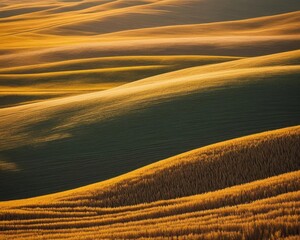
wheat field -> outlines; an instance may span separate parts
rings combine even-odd
[[[298,0],[105,0],[1,0],[0,8],[0,239],[229,239],[245,240],[260,239],[299,239],[300,233],[299,193],[300,189],[300,26],[300,4]]]
[[[151,238],[162,239],[166,238],[193,239],[259,239],[263,238],[270,239],[292,236],[299,234],[299,193],[300,187],[299,160],[300,126],[253,135],[224,142],[201,148],[161,161],[116,178],[81,188],[56,194],[30,199],[11,201],[1,203],[1,222],[0,229],[5,235],[5,239],[100,239],[134,239]]]

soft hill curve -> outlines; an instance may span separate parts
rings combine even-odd
[[[232,61],[213,65],[190,68],[153,77],[104,91],[47,101],[15,107],[0,109],[0,133],[5,141],[0,141],[1,161],[15,164],[20,171],[4,171],[1,177],[1,188],[6,194],[7,199],[14,197],[29,197],[73,188],[113,177],[170,156],[202,146],[254,133],[299,124],[299,51]],[[53,177],[60,171],[60,177]]]
[[[300,126],[264,133],[220,143],[188,152],[151,165],[114,180],[108,186],[103,189],[97,190],[97,185],[93,185],[88,192],[87,196],[83,196],[75,192],[71,197],[61,198],[64,200],[79,200],[96,202],[97,206],[110,207],[115,207],[125,205],[131,205],[198,194],[216,190],[257,180],[262,179],[300,169],[299,155],[300,139]]]
[[[192,0],[182,2],[177,0],[159,1],[88,1],[81,2],[49,1],[34,4],[28,1],[17,4],[10,2],[3,3],[2,12],[0,9],[0,34],[1,38],[0,55],[0,107],[5,107],[48,99],[104,90],[137,80],[171,71],[204,64],[234,60],[240,57],[256,56],[299,49],[300,30],[298,25],[300,13],[296,3],[277,2],[282,8],[270,7],[271,1],[255,1],[254,5],[257,10],[251,13],[242,9],[253,5],[253,1],[244,1],[243,6],[237,5],[233,8],[235,0],[227,1],[227,8],[217,0],[204,1]],[[217,9],[220,4],[223,9],[222,14],[208,14],[204,17],[198,12]],[[187,10],[193,13],[197,8],[197,14],[187,14]],[[213,18],[223,15],[219,20]],[[277,15],[267,16],[270,12]],[[209,54],[213,58],[206,58]],[[216,20],[222,22],[210,22]]]
[[[300,0],[26,0],[0,0],[0,240],[153,240],[300,240]]]
[[[28,103],[34,101],[71,95],[75,95],[109,89],[133,81],[160,74],[190,67],[229,61],[239,59],[238,57],[222,56],[191,56],[131,56],[109,57],[80,59],[50,63],[44,63],[25,66],[2,68],[0,70],[0,87],[1,91],[0,98],[0,107],[6,107],[15,105]]]
[[[47,0],[37,4],[33,8],[31,1],[20,4],[14,4],[14,0],[3,4],[0,16],[8,18],[3,23],[2,35],[8,35],[14,33],[21,33],[33,32],[59,35],[62,32],[72,35],[91,35],[133,29],[181,24],[206,23],[220,21],[236,20],[278,14],[299,10],[299,2],[296,0],[283,1],[277,0],[267,0],[263,1],[255,0],[244,0],[242,5],[239,0],[229,0],[225,3],[221,0],[207,0],[203,1],[195,0],[136,0],[132,1],[122,0],[89,0],[76,2],[54,1]],[[16,24],[20,18],[23,20],[21,24]]]
[[[0,215],[1,221],[0,228],[6,239],[20,238],[27,239],[34,237],[38,239],[48,238],[55,239],[78,239],[95,238],[99,239],[114,238],[128,239],[149,238],[161,239],[179,236],[183,239],[214,239],[218,238],[231,239],[252,238],[267,239],[276,236],[277,238],[298,235],[297,224],[300,186],[299,177],[299,150],[300,126],[287,128],[253,135],[208,146],[167,159],[113,179],[74,190],[36,198],[4,202],[0,203],[1,208]]]

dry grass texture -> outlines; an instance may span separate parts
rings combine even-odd
[[[202,94],[228,88],[243,86],[247,87],[252,84],[275,80],[282,78],[287,75],[292,76],[285,81],[291,81],[299,76],[300,70],[299,62],[300,50],[264,56],[240,59],[223,63],[213,64],[188,68],[177,71],[173,71],[126,84],[116,88],[112,88],[105,91],[99,91],[35,103],[0,109],[0,131],[2,135],[7,141],[0,143],[0,149],[15,148],[19,146],[30,144],[28,140],[36,142],[47,142],[56,139],[64,138],[69,136],[69,131],[74,128],[88,126],[96,122],[98,123],[113,119],[139,109],[146,109],[159,103],[163,103],[180,97],[184,98],[194,94]],[[44,122],[49,123],[54,126],[41,132],[40,125],[43,129]],[[13,129],[9,128],[11,124],[15,125]]]
[[[253,1],[244,1],[241,9],[235,0],[231,0],[226,4],[220,4],[215,0],[204,1],[192,0],[185,1],[173,0],[137,0],[133,1],[117,0],[98,0],[70,1],[48,0],[43,2],[23,1],[2,1],[0,12],[0,35],[1,39],[0,54],[0,92],[1,107],[5,107],[48,99],[109,89],[130,82],[159,74],[189,67],[212,63],[235,60],[232,56],[254,56],[298,49],[299,43],[299,4],[296,0],[291,0],[287,3],[278,0],[254,1],[258,9],[252,10]],[[281,6],[274,9],[275,1]],[[245,7],[247,11],[241,11]],[[202,55],[214,55],[208,57]]]
[[[1,203],[1,227],[3,239],[135,239],[144,238],[167,239],[174,236],[183,239],[278,239],[282,237],[292,237],[299,234],[299,214],[300,186],[299,171],[292,171],[299,169],[299,150],[300,127],[293,127],[275,131],[258,134],[217,144],[202,148],[167,159],[111,180],[70,191],[26,200],[9,201]],[[276,170],[276,166],[281,166],[280,171]]]
[[[0,202],[0,240],[65,239],[79,240],[110,239],[216,239],[241,240],[264,239],[278,240],[282,239],[295,240],[300,237],[300,101],[299,97],[300,55],[300,4],[298,0],[93,0],[0,0],[0,199],[5,201]]]
[[[75,95],[109,89],[130,82],[152,76],[185,68],[240,59],[236,57],[210,56],[190,56],[140,56],[92,58],[71,60],[25,66],[2,68],[0,70],[0,78],[1,98],[3,103],[1,107],[7,107],[46,99],[71,95]]]
[[[198,147],[227,139],[275,128],[298,125],[299,107],[298,85],[299,75],[299,50],[251,58],[244,58],[215,64],[193,67],[158,75],[129,83],[103,91],[76,95],[0,109],[0,134],[5,141],[0,141],[1,156],[9,161],[18,165],[21,170],[15,174],[5,173],[0,184],[7,198],[2,200],[14,199],[17,193],[20,198],[41,195],[74,188],[116,176],[164,158]],[[52,178],[56,173],[60,173],[60,178]],[[178,129],[178,134],[172,129]],[[224,95],[220,101],[220,94]],[[33,181],[36,177],[40,181]]]

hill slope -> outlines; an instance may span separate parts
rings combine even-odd
[[[109,90],[3,109],[0,110],[0,132],[5,141],[0,142],[2,161],[16,164],[21,171],[4,171],[1,175],[1,188],[7,199],[13,197],[28,197],[76,187],[113,177],[164,158],[208,144],[257,132],[299,124],[299,51],[239,60],[214,65],[190,68],[138,81]],[[60,172],[59,177],[54,177]],[[89,175],[84,174],[87,170]]]
[[[4,68],[0,69],[0,87],[1,91],[0,98],[0,107],[5,107],[27,103],[31,101],[71,95],[75,95],[109,89],[126,83],[152,76],[189,67],[197,66],[239,59],[238,57],[214,56],[196,56],[190,55],[188,56],[129,56],[94,58],[60,61],[52,63],[37,64],[26,66]]]
[[[1,36],[0,57],[0,106],[4,107],[52,98],[74,95],[108,89],[129,82],[171,71],[204,64],[235,60],[232,55],[237,57],[254,56],[299,49],[299,11],[270,16],[256,17],[268,13],[268,9],[259,10],[248,16],[256,18],[240,20],[234,8],[222,9],[225,15],[224,22],[203,23],[198,17],[204,15],[197,15],[186,14],[185,11],[190,11],[191,5],[180,1],[119,1],[92,1],[63,3],[55,1],[40,4],[35,3],[36,8],[30,8],[31,1],[27,3],[7,5],[0,14],[0,32]],[[201,5],[199,10],[203,10],[203,2],[206,7],[210,4],[216,8],[217,1],[195,1],[193,7]],[[299,10],[296,6],[281,2],[283,8],[279,11],[274,8],[274,13],[281,13],[285,9]],[[113,18],[122,18],[120,31],[114,31],[112,27],[117,27],[116,22],[110,23]],[[146,22],[151,24],[146,28],[142,28],[143,23],[135,19],[146,15]],[[91,32],[79,31],[75,29],[78,24],[85,29],[96,28]],[[179,18],[185,14],[190,21],[186,22]],[[96,32],[108,30],[112,32],[104,34]],[[227,1],[229,7],[235,2]],[[159,16],[166,21],[157,21]],[[128,25],[126,21],[138,23]],[[256,9],[261,3],[255,2]],[[270,5],[270,1],[261,4]],[[253,3],[244,1],[245,5]],[[68,29],[71,22],[72,30]],[[226,21],[237,18],[235,21]],[[242,8],[239,3],[238,9]],[[209,57],[204,55],[215,55]],[[172,17],[177,14],[176,18]]]
[[[114,32],[122,30],[171,25],[178,24],[187,24],[202,23],[243,19],[289,12],[299,10],[300,5],[298,1],[294,0],[287,1],[273,0],[267,0],[262,2],[258,0],[245,0],[242,5],[238,0],[229,0],[225,3],[220,0],[204,0],[206,1],[192,0],[183,1],[177,0],[136,0],[132,1],[120,0],[89,0],[82,2],[51,1],[47,0],[40,3],[35,3],[33,8],[31,1],[20,4],[14,4],[14,1],[5,4],[0,12],[0,16],[7,18],[4,22],[5,28],[1,31],[3,35],[15,33],[37,32],[54,33],[60,34],[62,32],[74,35]],[[22,23],[15,24],[19,19],[23,19]]]
[[[300,61],[300,0],[37,0],[0,0],[0,240],[65,239],[75,240],[114,239],[130,239],[267,240],[296,240],[300,238]]]
[[[76,59],[92,58],[108,56],[128,56],[151,55],[217,55],[254,56],[299,49],[299,10],[291,13],[242,20],[212,23],[208,24],[188,24],[170,25],[163,27],[137,29],[90,36],[84,36],[82,33],[74,35],[69,35],[63,32],[58,35],[30,33],[24,35],[15,33],[11,36],[3,36],[1,40],[2,44],[0,50],[6,54],[0,57],[0,66],[4,67],[25,65]],[[4,22],[2,29],[11,29],[6,27]]]
[[[298,235],[299,199],[300,184],[299,171],[288,172],[299,169],[299,146],[300,128],[298,126],[264,133],[224,142],[195,150],[151,165],[111,180],[74,190],[37,198],[4,202],[0,203],[1,208],[0,215],[1,220],[0,227],[6,239],[20,238],[27,239],[34,237],[38,239],[48,238],[55,239],[85,239],[89,237],[98,239],[113,238],[138,239],[143,237],[161,239],[178,236],[183,238],[198,239],[213,239],[222,237],[226,239],[256,238],[263,239],[284,237]],[[286,166],[287,170],[279,170],[284,174],[268,178],[273,175],[281,174],[276,169],[280,165]],[[193,189],[197,185],[206,190],[200,190],[197,196]],[[129,201],[132,199],[148,203],[136,205]],[[156,191],[158,198],[151,198]],[[221,178],[227,179],[224,186]],[[104,207],[105,203],[115,208]],[[180,185],[187,184],[188,188]]]

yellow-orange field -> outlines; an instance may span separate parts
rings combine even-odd
[[[300,0],[49,0],[48,0],[0,0],[0,240],[53,240],[57,239],[84,240],[109,239],[200,239],[241,240],[280,239],[300,240]]]
[[[176,238],[183,239],[277,239],[295,236],[299,234],[300,179],[300,171],[294,171],[274,176],[268,176],[264,173],[265,161],[275,161],[270,166],[276,167],[280,165],[283,172],[285,167],[293,165],[295,169],[299,168],[299,154],[300,126],[254,135],[224,142],[198,149],[158,162],[135,171],[113,179],[81,188],[56,194],[30,199],[11,201],[1,203],[1,229],[4,239],[149,239],[153,238],[160,239]],[[244,168],[244,175],[234,176],[237,168]],[[227,174],[228,168],[233,174]]]
[[[53,98],[109,89],[130,82],[159,74],[189,67],[232,60],[247,56],[254,56],[294,50],[299,48],[299,9],[286,3],[280,3],[284,9],[277,11],[267,5],[271,3],[260,3],[264,9],[256,9],[247,8],[247,17],[241,12],[237,11],[234,0],[227,3],[226,11],[215,1],[187,0],[183,2],[179,0],[94,0],[72,1],[48,0],[39,2],[35,1],[1,1],[0,17],[0,35],[1,39],[0,54],[0,82],[2,106],[11,106]],[[212,14],[215,9],[218,14]]]

